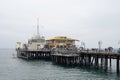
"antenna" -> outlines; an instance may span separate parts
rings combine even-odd
[[[39,18],[37,18],[37,35],[39,35]]]

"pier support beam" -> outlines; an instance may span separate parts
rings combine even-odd
[[[117,73],[119,73],[119,57],[117,57],[117,61],[116,66]]]
[[[101,56],[101,68],[103,68],[103,56]]]
[[[95,58],[95,66],[97,69],[99,65],[98,62],[98,55],[96,55]]]
[[[110,57],[110,68],[111,66],[111,55]]]
[[[91,55],[89,55],[88,58],[88,64],[90,68],[91,65]]]
[[[105,66],[105,71],[107,71],[108,65],[108,56],[105,56],[105,64],[104,68]]]

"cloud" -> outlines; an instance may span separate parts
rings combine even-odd
[[[22,0],[18,1],[14,0],[1,0],[0,3],[0,37],[2,37],[2,39],[0,42],[0,44],[7,43],[3,45],[5,46],[0,46],[1,47],[14,47],[16,41],[20,40],[21,41],[26,42],[29,37],[36,33],[36,20],[39,16],[40,24],[41,25],[45,27],[40,27],[40,33],[46,37],[46,38],[50,38],[52,37],[61,35],[75,38],[86,42],[87,47],[97,47],[97,41],[102,40],[104,46],[108,46],[110,44],[116,47],[118,46],[117,41],[120,40],[118,36],[120,33],[119,31],[120,27],[120,4],[119,6],[120,1],[118,0],[58,0]],[[10,46],[7,45],[9,44]]]

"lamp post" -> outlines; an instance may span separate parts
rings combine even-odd
[[[98,41],[99,53],[101,51],[102,41]]]
[[[120,43],[120,39],[118,42],[119,49],[120,47],[120,45],[119,47]]]
[[[82,40],[81,45],[85,50],[85,42],[84,43]]]
[[[120,53],[120,39],[118,42],[118,48],[117,52]]]

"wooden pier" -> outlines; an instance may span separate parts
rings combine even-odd
[[[106,71],[109,69],[107,68],[112,66],[111,61],[111,59],[115,59],[116,61],[116,72],[119,73],[120,71],[120,63],[119,65],[120,54],[118,53],[103,52],[80,52],[82,53],[72,54],[53,54],[51,55],[52,61],[54,64],[59,64],[68,65],[73,66],[71,65],[75,66],[78,65],[76,66],[81,66],[94,67],[98,69],[99,68],[104,69],[102,70]]]
[[[17,50],[17,57],[29,60],[30,59],[39,59],[52,60],[53,65],[54,64],[57,64],[71,66],[81,66],[90,67],[94,67],[98,69],[100,68],[104,70],[105,71],[107,71],[109,67],[113,66],[112,65],[111,60],[112,62],[112,59],[116,60],[116,72],[119,73],[120,71],[120,64],[119,59],[120,61],[120,55],[119,53],[107,52],[90,52],[90,51],[75,53],[63,53],[53,52],[53,53],[49,50],[42,50],[44,51],[40,50]]]

